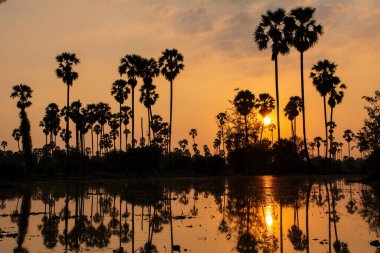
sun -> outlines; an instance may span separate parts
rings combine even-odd
[[[267,116],[266,116],[263,121],[264,122],[264,126],[265,124],[266,126],[270,124],[271,123],[271,119]]]

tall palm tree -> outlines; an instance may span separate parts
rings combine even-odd
[[[30,123],[26,112],[26,108],[30,107],[32,104],[30,100],[32,97],[32,89],[28,85],[21,84],[13,86],[12,92],[10,97],[14,99],[14,98],[18,98],[17,106],[20,110],[20,117],[21,121],[20,128],[22,139],[22,143],[25,162],[25,174],[29,173],[29,172],[33,166],[32,149],[32,142],[30,132]]]
[[[275,107],[274,103],[275,101],[273,97],[267,93],[261,93],[258,98],[256,102],[257,103],[256,106],[257,106],[259,110],[259,114],[261,115],[263,119],[271,113]],[[262,140],[262,136],[264,128],[264,124],[262,124],[262,127],[260,137],[260,141]]]
[[[156,92],[156,87],[153,83],[153,78],[158,76],[160,72],[159,66],[157,62],[153,57],[149,59],[143,59],[143,65],[141,73],[141,77],[143,78],[143,85],[140,90],[141,94],[140,98],[140,102],[142,102],[147,109],[148,115],[148,136],[149,146],[151,143],[151,133],[152,111],[152,107],[155,103],[159,96]]]
[[[221,129],[221,139],[223,151],[223,153],[225,149],[224,144],[224,126],[226,122],[227,118],[227,114],[226,112],[223,112],[219,113],[216,117],[216,118]]]
[[[286,11],[281,8],[274,11],[267,10],[266,15],[262,15],[260,24],[258,25],[254,34],[254,39],[258,46],[259,50],[263,50],[268,48],[270,40],[272,43],[270,46],[272,50],[272,54],[271,58],[275,63],[275,79],[276,95],[277,111],[278,139],[282,138],[281,137],[280,132],[280,125],[279,102],[280,104],[278,81],[278,55],[280,54],[284,55],[288,54],[290,50],[289,47],[290,37],[287,33],[289,30],[285,28]]]
[[[295,47],[300,53],[301,80],[302,113],[303,117],[303,129],[304,141],[303,139],[305,153],[308,164],[310,168],[312,168],[307,148],[306,121],[305,99],[304,84],[303,57],[305,52],[309,49],[313,47],[319,40],[319,36],[323,34],[323,28],[319,23],[318,25],[314,17],[316,9],[309,7],[298,7],[290,11],[290,16],[285,19],[287,33],[291,38],[291,45]]]
[[[103,138],[104,132],[104,126],[110,118],[111,114],[110,110],[111,110],[110,106],[106,103],[99,102],[101,103],[96,104],[96,109],[97,119],[99,124],[101,128],[100,135],[100,140],[104,139]],[[100,154],[102,151],[102,146],[100,146]]]
[[[122,123],[121,125],[122,119],[122,106],[124,102],[128,97],[128,95],[130,92],[130,90],[128,86],[127,87],[127,83],[125,80],[119,79],[114,82],[111,89],[111,95],[113,95],[115,99],[119,104],[119,124],[120,130],[119,128],[120,138],[120,151],[122,151],[122,139],[121,135],[122,131]]]
[[[129,125],[129,121],[131,114],[131,108],[128,106],[122,106],[121,108],[122,124],[124,125],[124,129],[123,133],[125,134],[125,147],[127,152],[128,146],[128,133],[130,132],[128,128],[127,130],[128,123]]]
[[[134,54],[130,54],[132,55],[127,55],[120,60],[119,71],[120,76],[125,75],[127,75],[127,81],[128,85],[130,85],[132,93],[132,148],[134,148],[135,142],[134,143],[135,138],[134,136],[135,124],[135,120],[134,114],[135,116],[134,103],[134,90],[137,85],[137,79],[140,75],[141,77],[141,72],[143,61],[142,57],[138,55]]]
[[[197,135],[197,130],[196,129],[192,129],[189,131],[189,135],[192,137],[193,141],[193,144],[195,144],[195,138]]]
[[[20,128],[15,128],[12,132],[12,136],[15,140],[16,141],[17,141],[18,150],[20,153],[20,147],[19,142],[21,137],[21,133]]]
[[[56,73],[57,77],[63,81],[67,86],[67,101],[66,106],[67,108],[65,117],[66,123],[66,134],[69,134],[70,130],[69,129],[69,116],[68,114],[70,110],[70,86],[74,85],[73,84],[73,81],[77,79],[78,77],[78,73],[74,71],[73,70],[73,66],[74,66],[80,63],[80,61],[77,57],[75,53],[63,52],[65,53],[60,54],[56,56],[56,60],[58,63],[58,68],[56,69]],[[66,151],[68,155],[70,146],[69,141],[68,135],[65,139],[66,141]]]
[[[1,144],[2,148],[3,146],[3,151],[5,151],[5,150],[8,145],[7,141],[2,141]]]
[[[350,147],[350,143],[353,139],[355,136],[355,135],[350,129],[346,129],[344,132],[343,138],[344,138],[348,145],[348,155],[349,153],[348,157],[350,158],[351,157],[350,152],[351,148]]]
[[[237,93],[237,94],[234,99],[233,103],[238,113],[244,116],[245,126],[245,145],[247,148],[248,144],[248,132],[247,117],[248,115],[252,110],[255,106],[255,95],[248,90],[242,90]]]
[[[327,103],[326,96],[333,91],[335,86],[340,84],[340,79],[335,74],[337,67],[335,63],[325,59],[317,62],[311,69],[310,77],[313,79],[313,84],[314,86],[323,98],[324,108],[325,133],[325,139],[328,143],[327,116]],[[325,156],[324,167],[325,169],[327,158],[327,147],[325,151]],[[333,99],[331,101],[333,104]]]
[[[162,52],[162,56],[159,59],[159,67],[160,65],[162,75],[170,82],[170,110],[169,133],[169,153],[171,152],[172,130],[172,118],[173,112],[172,114],[173,102],[173,82],[179,73],[184,69],[184,65],[183,63],[184,59],[183,55],[179,53],[177,49],[166,49],[166,50]]]
[[[291,124],[292,136],[294,143],[296,142],[296,138],[297,134],[296,129],[296,120],[299,115],[302,111],[302,100],[300,97],[296,96],[292,96],[287,104],[284,109],[285,113],[285,116],[290,120]]]
[[[85,119],[85,121],[88,126],[87,126],[91,132],[91,147],[92,157],[94,154],[94,143],[93,139],[94,125],[97,121],[96,104],[87,104],[85,108],[82,108],[82,114],[84,115]]]

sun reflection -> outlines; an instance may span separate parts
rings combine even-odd
[[[271,120],[269,116],[266,116],[263,121],[264,122],[264,126],[265,124],[266,126],[270,124],[271,122]]]

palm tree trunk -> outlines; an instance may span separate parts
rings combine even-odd
[[[132,252],[135,252],[134,248],[136,247],[134,247],[135,241],[135,236],[134,221],[134,203],[132,200],[132,215],[131,213],[132,217],[131,216],[132,220]]]
[[[328,165],[329,169],[331,169],[331,165],[332,153],[332,146],[333,140],[331,137],[330,143],[329,158]],[[331,107],[330,116],[330,122],[333,122],[333,107]],[[333,134],[333,133],[331,132],[330,134],[332,138]],[[330,126],[330,130],[332,130],[331,128]]]
[[[126,141],[125,145],[125,149],[127,152],[128,146],[128,141],[127,143],[128,138],[127,127],[127,125],[125,125],[125,143]]]
[[[90,129],[91,131],[91,147],[92,157],[94,154],[94,149],[93,134],[93,128],[92,125]]]
[[[169,195],[169,205],[170,221],[170,232],[171,248],[171,252],[173,253],[173,245],[174,241],[173,236],[173,230],[172,213],[172,203],[171,205],[172,199],[172,186],[170,182]]]
[[[263,123],[261,127],[260,140],[260,144],[262,141],[262,137],[264,128],[264,124]]]
[[[224,136],[224,132],[223,125],[221,125],[221,133],[222,143],[223,153],[225,151]]]
[[[119,107],[119,125],[120,125],[119,129],[120,133],[119,132],[120,146],[120,153],[122,150],[122,120],[121,109],[122,105],[120,102]]]
[[[248,130],[247,121],[247,117],[248,116],[244,115],[245,123],[245,146],[248,147]]]
[[[150,147],[151,144],[151,138],[150,123],[150,110],[148,106],[147,110],[148,114],[148,141]]]
[[[135,146],[135,140],[134,142],[135,138],[134,134],[135,126],[134,128],[135,124],[134,125],[135,121],[135,117],[134,104],[134,86],[132,86],[132,150]]]
[[[325,139],[326,141],[325,154],[323,166],[323,169],[326,170],[327,157],[327,153],[328,139],[327,122],[327,115],[326,100],[326,96],[323,96],[324,109],[324,113],[325,129]]]
[[[329,245],[329,252],[331,252],[331,225],[330,212],[331,214],[330,205],[330,200],[328,187],[326,181],[325,184],[326,192],[327,196],[328,212],[328,229]]]
[[[303,53],[301,50],[300,54],[301,74],[301,88],[302,102],[302,106],[303,124],[303,133],[304,141],[303,139],[304,144],[305,154],[307,161],[308,166],[310,172],[312,169],[312,167],[308,152],[307,146],[306,131],[306,122],[305,103],[304,80],[303,61]]]
[[[276,113],[277,111],[277,124],[278,136],[278,140],[282,139],[281,138],[280,131],[280,105],[279,96],[278,73],[278,58],[276,54],[275,59],[275,76],[276,94],[276,104],[277,108]]]
[[[171,152],[171,148],[172,134],[172,115],[173,99],[173,82],[171,79],[170,84],[170,114],[169,131],[169,153]]]
[[[19,141],[17,141],[18,149],[19,153],[20,151],[20,145]]]
[[[351,150],[350,146],[350,142],[348,142],[348,147],[349,159],[351,157],[350,154],[350,150]]]
[[[282,205],[282,200],[280,195],[280,253],[283,253],[283,220]]]
[[[313,182],[310,181],[308,184],[307,190],[306,203],[306,231],[307,249],[306,247],[307,253],[309,252],[309,246],[310,242],[309,237],[309,209],[310,195],[312,188]]]
[[[69,153],[69,147],[70,149],[69,142],[69,115],[70,103],[69,105],[70,99],[69,100],[70,90],[70,84],[67,84],[67,100],[66,117],[66,150],[67,156]]]

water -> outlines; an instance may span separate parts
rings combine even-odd
[[[377,248],[370,245],[370,241],[379,239],[380,218],[378,192],[369,186],[358,183],[351,183],[344,179],[325,179],[319,178],[309,179],[302,177],[280,178],[266,176],[249,178],[215,179],[139,180],[94,182],[58,182],[3,186],[0,198],[0,225],[1,231],[0,252],[28,252],[32,253],[53,252],[133,252],[171,252],[172,247],[183,252],[318,252],[363,252],[380,252]]]

